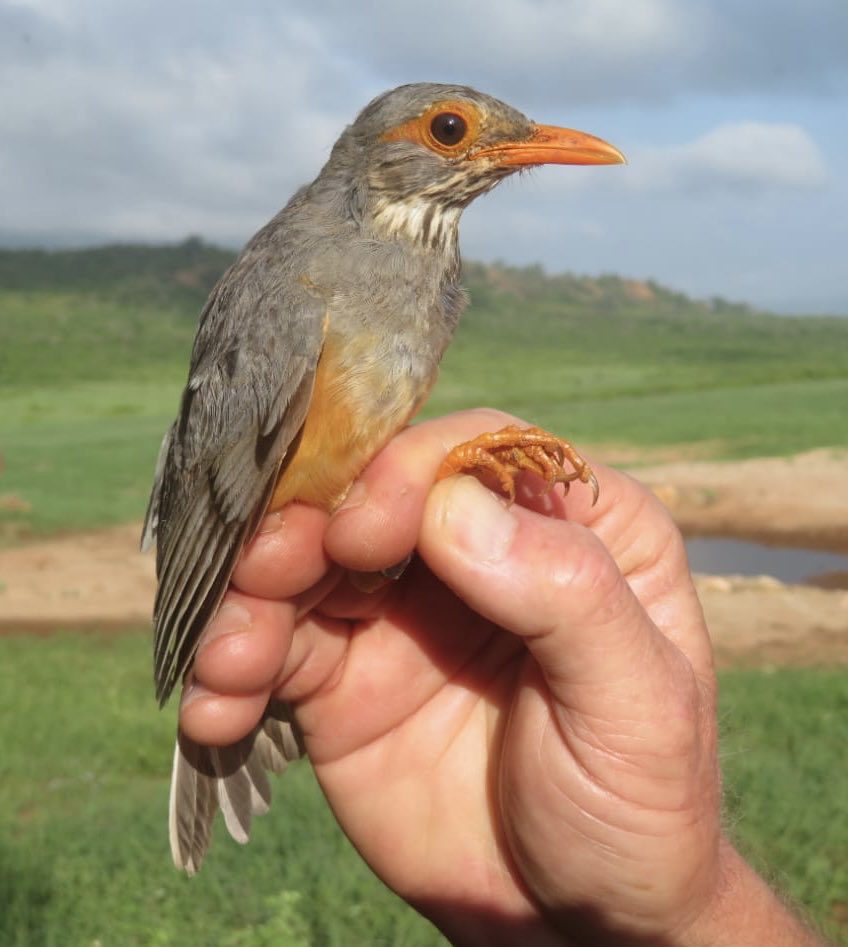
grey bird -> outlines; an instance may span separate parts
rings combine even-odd
[[[144,527],[142,549],[155,542],[158,585],[154,609],[156,693],[161,705],[190,670],[201,633],[218,608],[239,555],[264,514],[296,500],[333,511],[370,458],[409,421],[427,397],[467,299],[459,284],[458,222],[466,205],[518,170],[541,164],[615,164],[625,160],[616,148],[583,132],[536,124],[505,103],[464,86],[422,83],[402,86],[376,97],[342,133],[316,180],[297,191],[286,206],[252,238],[212,291],[202,312],[178,416],[163,439]],[[170,842],[175,865],[193,875],[209,847],[214,814],[220,807],[230,834],[240,843],[248,840],[252,816],[267,812],[271,795],[267,771],[279,772],[303,750],[290,708],[272,700],[260,725],[246,739],[226,748],[200,747],[180,732],[175,751],[170,800]],[[446,472],[467,467],[491,467],[510,491],[504,457],[523,456],[523,465],[560,481],[594,481],[588,468],[568,444],[542,432],[508,429],[449,455]]]

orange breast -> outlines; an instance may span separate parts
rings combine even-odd
[[[313,395],[301,434],[283,466],[268,510],[278,510],[295,499],[330,511],[341,503],[355,478],[391,436],[405,425],[428,394],[433,378],[423,388],[409,380],[393,378],[372,339],[358,339],[355,348],[328,335],[317,369]]]

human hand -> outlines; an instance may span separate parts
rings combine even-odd
[[[195,664],[196,685],[181,711],[181,727],[199,742],[224,744],[243,736],[257,722],[271,693],[293,704],[315,772],[339,822],[376,873],[458,942],[521,943],[723,943],[703,937],[726,894],[729,874],[746,875],[720,832],[715,693],[710,645],[679,534],[662,506],[647,490],[623,474],[595,466],[602,492],[595,508],[588,490],[546,493],[527,476],[511,509],[470,477],[430,485],[448,447],[514,420],[487,412],[468,412],[404,430],[372,463],[332,518],[298,505],[270,518],[243,557],[224,608],[210,628]],[[399,580],[368,596],[350,583],[343,570],[372,572],[399,562],[416,547],[419,554]]]

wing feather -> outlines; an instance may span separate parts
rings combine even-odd
[[[309,404],[323,338],[325,305],[294,281],[285,286],[266,286],[268,274],[249,254],[230,269],[216,288],[203,312],[179,415],[162,442],[142,540],[143,548],[156,540],[158,585],[154,609],[154,661],[157,698],[163,704],[190,667],[200,634],[221,602],[239,554],[263,515],[287,452],[302,427]]]
[[[191,666],[200,635],[220,604],[241,550],[254,533],[270,499],[283,464],[304,423],[309,406],[326,325],[327,301],[317,295],[314,283],[299,276],[307,242],[288,230],[284,209],[250,244],[214,289],[202,313],[178,416],[162,440],[142,537],[142,549],[156,543],[158,587],[154,607],[154,674],[158,700],[163,704]],[[272,699],[264,720],[242,741],[225,748],[201,747],[179,732],[174,756],[169,809],[170,844],[175,865],[194,875],[209,847],[214,816],[221,807],[228,830],[239,843],[248,840],[252,817],[267,812],[272,794],[266,771],[279,772],[303,751],[288,707]]]

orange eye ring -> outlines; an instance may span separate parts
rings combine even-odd
[[[396,127],[383,134],[382,140],[387,142],[396,141],[409,141],[423,146],[436,153],[446,157],[453,157],[467,153],[476,141],[481,129],[482,119],[477,109],[468,102],[452,100],[435,103],[419,116]]]

